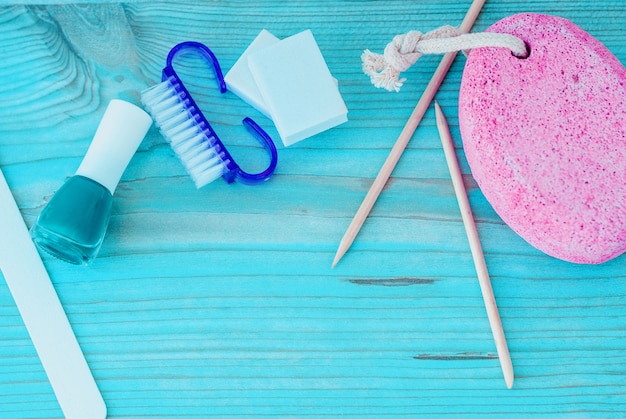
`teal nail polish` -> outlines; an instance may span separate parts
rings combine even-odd
[[[112,201],[112,195],[108,189],[95,181],[86,177],[76,175],[68,179],[56,193],[40,214],[36,224],[31,231],[32,238],[40,248],[62,260],[77,264],[86,264],[95,257],[102,243],[109,219]]]
[[[54,195],[42,211],[31,231],[31,236],[38,247],[60,259],[71,263],[87,265],[96,257],[105,236],[110,216],[114,192],[124,171],[152,123],[150,116],[137,106],[121,100],[112,100],[107,108],[89,148],[75,175],[69,178]]]

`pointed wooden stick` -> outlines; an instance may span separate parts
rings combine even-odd
[[[425,90],[403,129],[391,151],[344,235],[337,250],[332,266],[336,265],[350,247],[387,181],[433,98],[454,60],[457,52],[445,54]],[[469,32],[486,0],[474,0],[467,13],[460,27],[462,32]]]
[[[506,384],[509,389],[513,386],[514,378],[513,368],[498,310],[492,288],[477,230],[456,156],[454,146],[446,119],[438,103],[435,100],[436,119],[439,132],[446,159],[468,239],[482,294],[500,362]]]

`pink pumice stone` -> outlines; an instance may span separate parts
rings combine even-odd
[[[524,40],[530,50],[527,59],[516,58],[505,48],[481,48],[470,51],[464,70],[459,97],[459,122],[465,152],[473,175],[484,195],[504,222],[529,243],[549,255],[569,262],[598,264],[626,252],[626,69],[605,46],[582,29],[566,19],[541,14],[518,14],[506,18],[494,24],[486,31],[512,34]]]

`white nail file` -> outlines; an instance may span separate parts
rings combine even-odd
[[[0,268],[10,291],[13,297],[66,419],[97,419],[106,418],[106,407],[104,402],[52,284],[3,175],[0,170]]]

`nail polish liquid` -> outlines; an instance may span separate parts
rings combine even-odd
[[[87,265],[96,257],[104,238],[110,217],[113,195],[121,176],[152,123],[150,116],[137,106],[121,100],[112,100],[106,110],[87,153],[84,158],[75,175],[69,178],[54,195],[42,211],[31,231],[31,236],[38,247],[60,259],[75,264]]]

